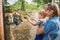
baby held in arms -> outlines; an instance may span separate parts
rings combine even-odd
[[[40,33],[39,29],[40,30],[42,26],[44,26],[45,21],[46,22],[45,16],[46,18],[44,11],[40,11],[39,13],[38,11],[38,19],[37,19],[33,21],[28,17],[25,17],[25,20],[26,18],[28,22],[35,26],[39,26],[37,27],[37,31],[36,35],[35,40],[42,40],[43,38],[43,34],[38,34]]]

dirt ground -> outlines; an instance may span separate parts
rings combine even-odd
[[[31,25],[31,24],[26,21],[24,22],[18,26],[17,26],[14,24],[9,26],[5,26],[7,27],[6,32],[6,34],[7,40],[34,40],[34,39],[36,32],[36,27]]]
[[[18,26],[14,24],[8,25],[6,23],[6,28],[5,26],[6,30],[6,40],[34,40],[34,39],[36,32],[37,27],[32,25],[25,19],[23,19],[23,22],[19,25]],[[30,11],[30,13],[31,13],[31,12]],[[32,16],[31,15],[31,17],[32,17]]]

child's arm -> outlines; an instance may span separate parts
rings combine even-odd
[[[34,21],[28,20],[28,23],[29,21],[32,25],[36,26],[38,24]]]
[[[27,21],[33,25],[36,26],[38,24],[34,21],[33,21],[28,17],[27,17]]]

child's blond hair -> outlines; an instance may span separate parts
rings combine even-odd
[[[43,15],[43,18],[47,17],[46,16],[44,12],[45,11],[39,11],[38,14]]]

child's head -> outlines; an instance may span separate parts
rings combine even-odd
[[[45,12],[47,16],[53,16],[51,17],[55,16],[58,16],[59,10],[59,8],[57,4],[55,3],[49,3],[44,5]]]
[[[45,18],[45,14],[44,11],[40,11],[39,13],[38,11],[38,18],[41,19]]]

